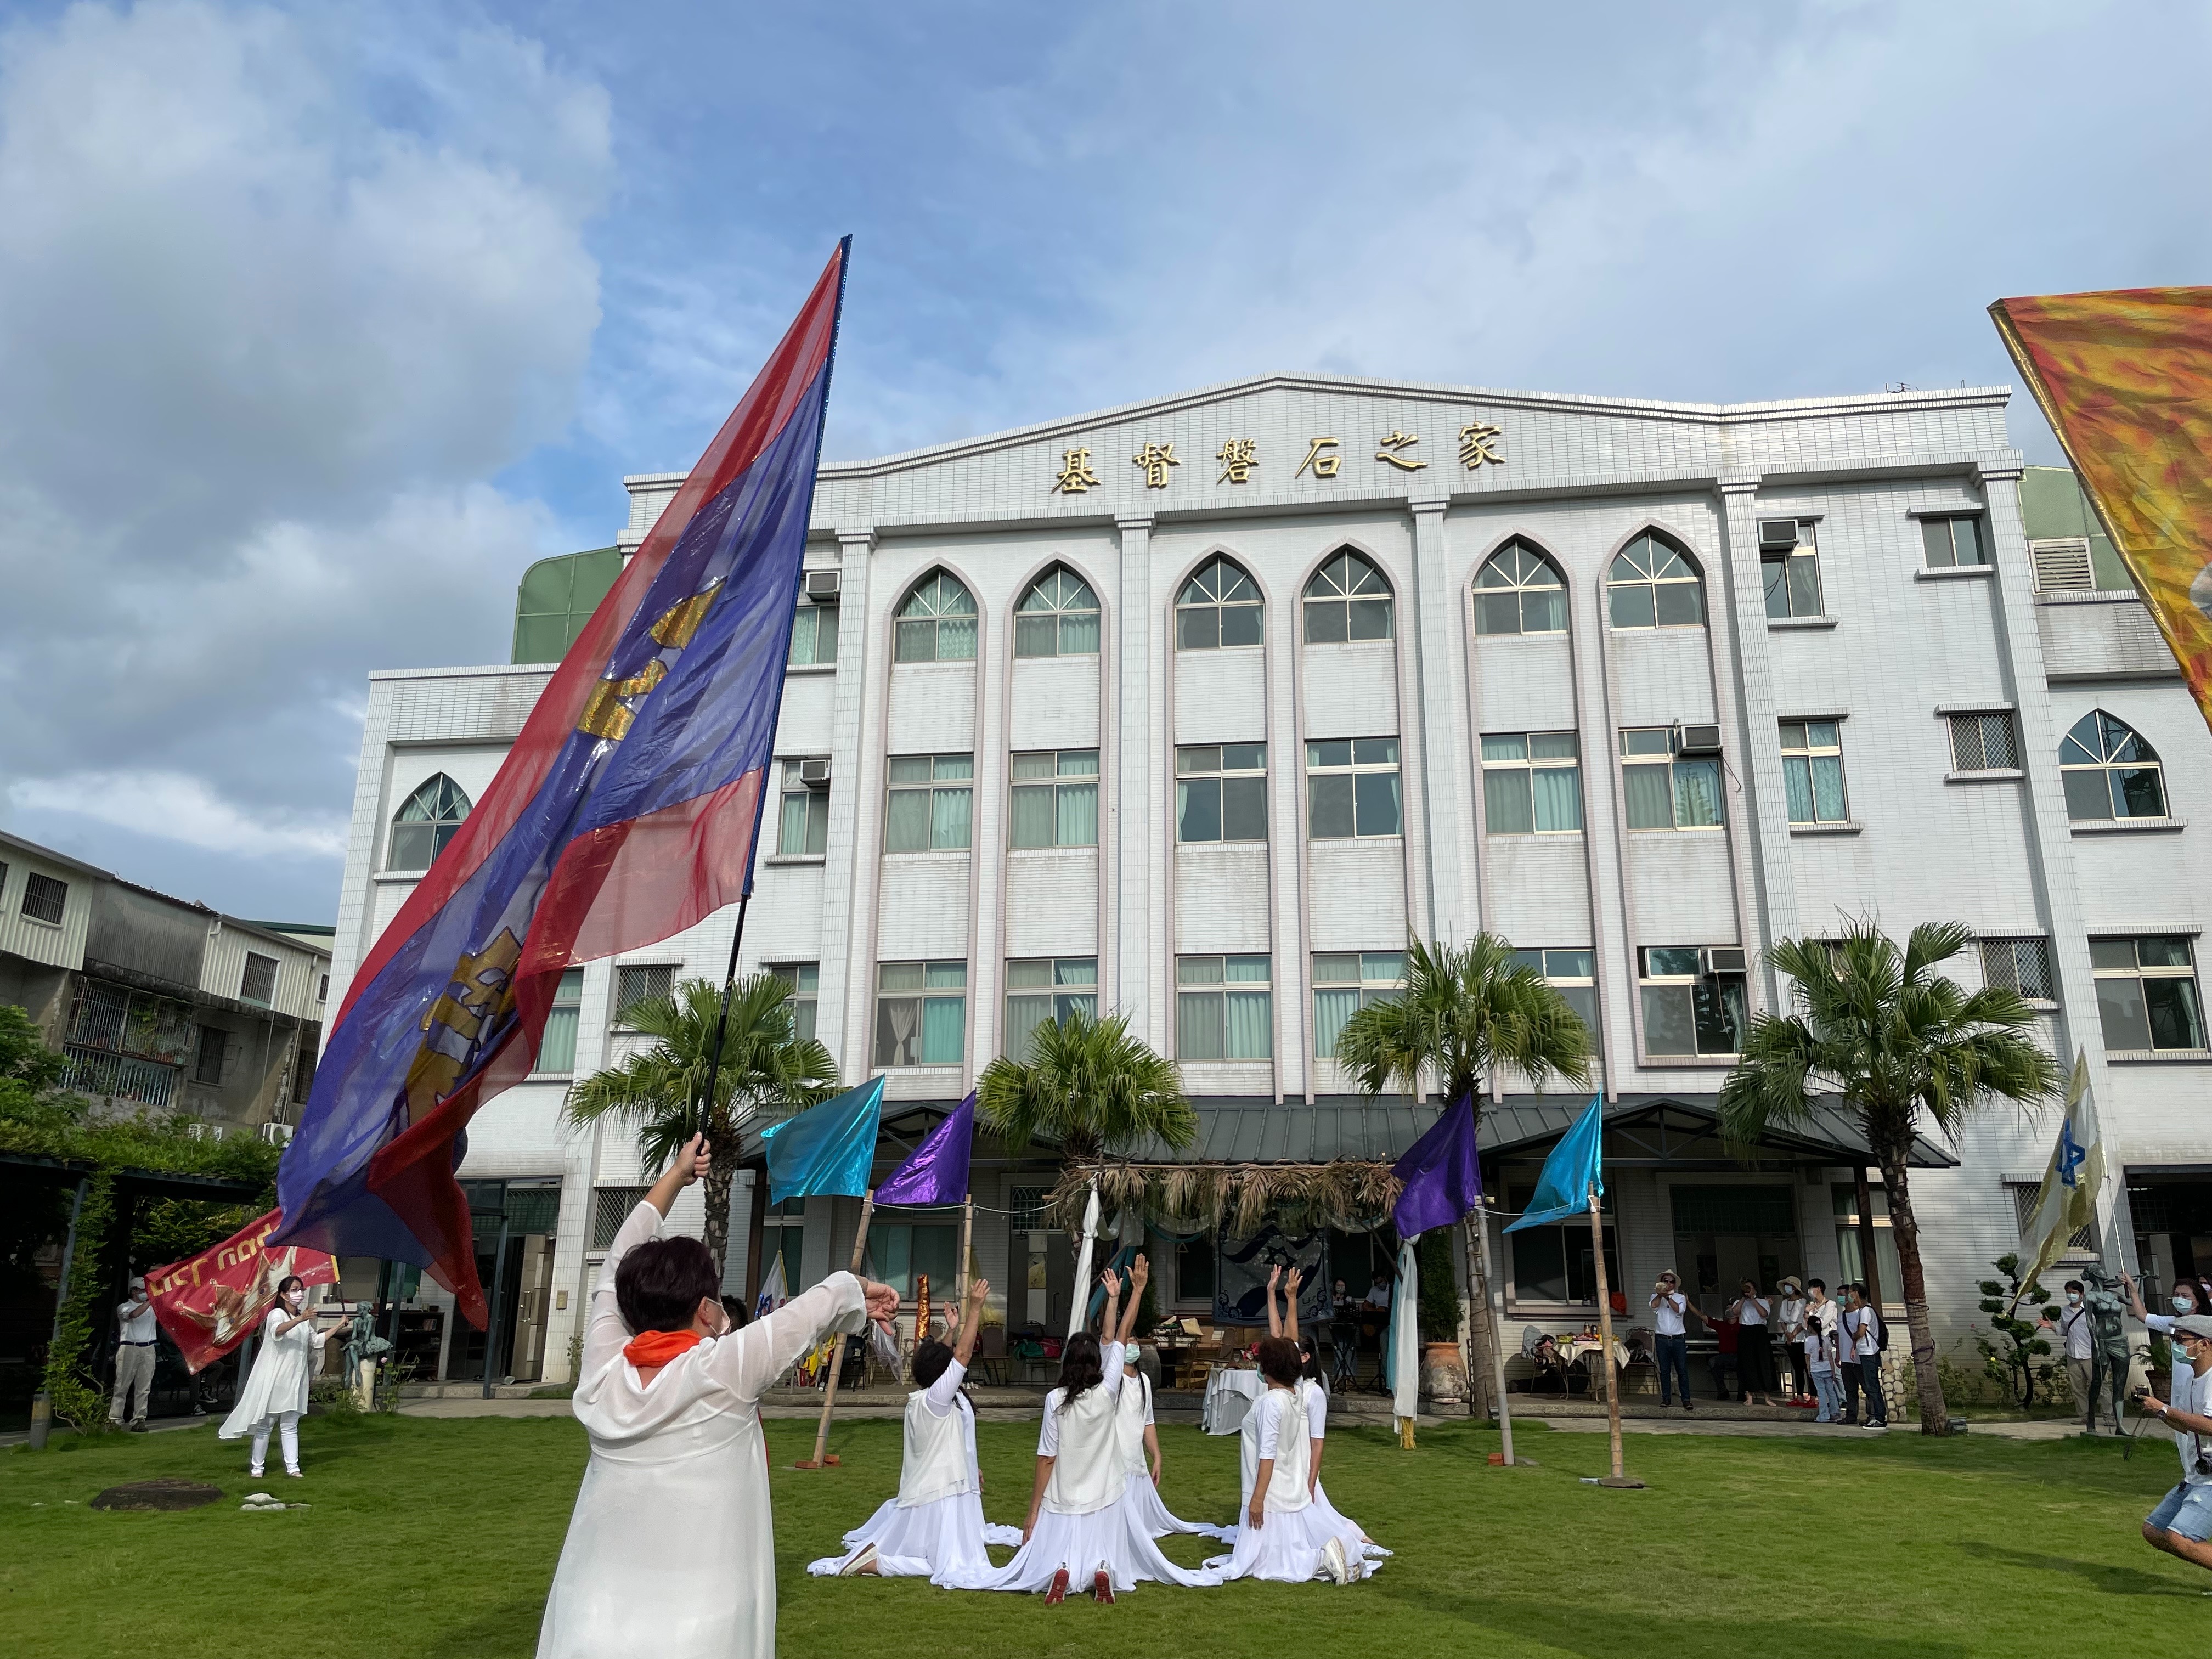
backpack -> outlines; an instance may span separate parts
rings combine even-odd
[[[1889,1348],[1891,1330],[1889,1322],[1877,1312],[1875,1317],[1877,1327],[1876,1336],[1877,1352],[1886,1353]]]

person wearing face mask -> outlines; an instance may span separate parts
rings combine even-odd
[[[2158,1419],[2175,1437],[2182,1469],[2182,1481],[2171,1489],[2142,1522],[2142,1535],[2151,1547],[2198,1566],[2212,1569],[2212,1317],[2193,1314],[2174,1316],[2170,1328],[2175,1358],[2171,1401],[2161,1401],[2144,1390],[2137,1395],[2138,1409]]]
[[[2084,1287],[2081,1279],[2069,1279],[2063,1286],[2064,1306],[2055,1328],[2061,1336],[2065,1370],[2075,1400],[2084,1411],[2087,1431],[2094,1433],[2094,1332],[2090,1313],[2083,1303]]]
[[[842,1271],[738,1330],[720,1302],[720,1271],[702,1240],[659,1234],[679,1192],[708,1173],[711,1155],[702,1136],[693,1136],[617,1233],[592,1293],[573,1408],[589,1437],[590,1455],[541,1623],[538,1659],[770,1659],[775,1651],[776,1591],[767,1460],[757,1401],[780,1374],[824,1339],[888,1323],[900,1304],[896,1289]]]
[[[272,1427],[279,1431],[286,1476],[300,1479],[298,1422],[307,1408],[310,1383],[320,1367],[322,1344],[349,1329],[349,1319],[325,1333],[317,1333],[313,1311],[306,1305],[306,1285],[298,1275],[288,1275],[278,1284],[276,1304],[269,1310],[261,1325],[262,1340],[250,1374],[234,1409],[217,1432],[221,1440],[252,1437],[250,1477],[262,1478]]]
[[[2148,1312],[2136,1280],[2123,1270],[2120,1276],[2133,1316],[2154,1333],[2171,1338],[2176,1320],[2195,1315],[2212,1315],[2212,1303],[2199,1283],[2190,1279],[2178,1279],[2169,1297],[2170,1313]],[[2173,1369],[2177,1379],[2185,1367],[2177,1352]]]

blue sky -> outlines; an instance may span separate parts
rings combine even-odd
[[[0,37],[0,825],[244,915],[331,917],[368,670],[503,658],[515,578],[532,557],[608,542],[623,514],[621,473],[687,466],[842,233],[857,240],[826,453],[868,456],[1268,370],[1314,370],[1521,388],[1726,401],[2012,380],[1984,308],[2001,295],[2204,281],[2210,263],[2207,7],[1844,3],[1489,9],[1414,4],[769,9],[692,6],[13,6]],[[2057,458],[2033,410],[2015,405],[2015,438],[2034,459]]]

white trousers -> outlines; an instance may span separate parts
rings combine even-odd
[[[301,1414],[295,1411],[277,1413],[274,1420],[280,1431],[282,1451],[287,1472],[298,1474],[298,1425]],[[257,1475],[263,1472],[270,1431],[270,1419],[264,1419],[255,1429],[252,1435],[251,1473]]]
[[[156,1349],[151,1345],[124,1344],[118,1347],[113,1391],[110,1415],[112,1422],[123,1423],[127,1416],[131,1422],[143,1423],[147,1418],[155,1370]]]

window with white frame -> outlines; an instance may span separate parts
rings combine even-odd
[[[830,810],[830,791],[827,782],[810,783],[804,778],[802,760],[788,759],[782,762],[781,806],[777,847],[778,856],[820,856],[825,854]]]
[[[1608,611],[1612,626],[1618,630],[1703,625],[1705,619],[1701,580],[1697,569],[1680,550],[1648,532],[1630,543],[1613,561],[1608,574]]]
[[[1213,558],[1185,583],[1177,598],[1176,645],[1178,650],[1211,649],[1261,645],[1263,641],[1261,592],[1243,568],[1224,557]]]
[[[1533,635],[1565,632],[1567,627],[1566,591],[1563,578],[1547,556],[1525,541],[1516,538],[1505,544],[1486,562],[1474,583],[1474,628],[1478,635]]]
[[[1177,995],[1177,1059],[1188,1060],[1263,1060],[1272,1057],[1272,1000],[1269,957],[1264,955],[1180,956],[1176,963]]]
[[[1040,576],[1018,602],[1015,621],[1015,654],[1025,658],[1098,654],[1100,647],[1100,604],[1091,586],[1064,566],[1056,565]]]
[[[1393,610],[1390,587],[1377,568],[1364,556],[1345,549],[1326,562],[1307,583],[1304,602],[1304,641],[1310,643],[1389,640],[1393,635]]]
[[[1014,849],[1091,847],[1097,845],[1099,754],[1096,748],[1054,751],[1022,752],[1012,755],[1010,845]]]
[[[965,961],[879,963],[878,975],[875,1065],[888,1067],[959,1064],[964,1058],[965,1010],[968,969]]]
[[[2200,1051],[2207,1047],[2203,1015],[2191,939],[2179,934],[2093,939],[2089,945],[2105,1046],[2111,1051],[2146,1053],[2165,1050]]]
[[[1580,832],[1584,828],[1580,787],[1578,738],[1573,732],[1485,733],[1481,738],[1486,833],[1492,836]]]
[[[1783,720],[1778,725],[1789,820],[1793,824],[1844,823],[1849,817],[1840,742],[1840,722],[1832,720]]]
[[[2069,820],[2078,822],[2163,817],[2166,811],[2161,764],[2155,750],[2128,726],[2099,708],[2081,717],[2062,740],[2059,759]]]
[[[823,603],[803,600],[797,606],[787,662],[793,666],[832,665],[836,660],[840,609],[835,602]]]
[[[1310,741],[1307,744],[1309,836],[1313,839],[1394,836],[1403,832],[1398,738],[1387,738]]]
[[[618,1029],[633,1029],[631,1016],[640,1003],[669,1000],[673,996],[675,966],[672,964],[639,964],[617,967],[616,976],[615,1024]]]
[[[2018,769],[2019,754],[2013,717],[2009,711],[1991,711],[1948,714],[1947,720],[1955,773]]]
[[[1731,1056],[1741,1052],[1741,1036],[1746,1023],[1746,977],[1741,974],[1706,975],[1702,972],[1698,946],[1644,946],[1638,951],[1639,981],[1645,1054],[1653,1056]]]
[[[790,992],[793,1040],[812,1040],[817,1036],[817,1009],[819,988],[819,968],[817,963],[796,963],[769,965],[768,971],[783,982]]]
[[[965,848],[970,845],[974,768],[972,754],[893,757],[890,758],[884,850],[891,854]]]
[[[917,583],[898,606],[896,623],[895,659],[901,663],[974,659],[977,645],[977,610],[974,599],[962,583],[947,573],[938,570]]]
[[[1923,517],[1921,524],[1926,566],[1931,568],[1977,566],[1988,563],[1986,538],[1979,514]]]
[[[1027,1061],[1034,1033],[1044,1024],[1063,1022],[1078,1014],[1095,1019],[1097,1008],[1097,966],[1096,957],[1014,959],[1007,962],[1004,1054],[1017,1061]]]
[[[63,923],[69,884],[34,871],[27,872],[19,907],[20,914],[29,919],[54,925]]]
[[[1186,842],[1265,841],[1268,838],[1265,743],[1180,746],[1176,752],[1177,841]]]
[[[534,1069],[540,1073],[566,1074],[574,1071],[580,1014],[585,970],[578,966],[564,969],[557,984],[541,1036]]]
[[[1398,999],[1404,988],[1405,954],[1402,951],[1315,953],[1312,958],[1315,1052],[1316,1058],[1333,1058],[1338,1041],[1351,1017],[1363,1007]]]
[[[1535,972],[1554,988],[1583,1022],[1595,1041],[1598,1028],[1597,1000],[1595,985],[1595,952],[1588,948],[1546,948],[1517,949],[1514,953],[1515,963]]]
[[[1993,988],[2010,990],[2029,1001],[2049,1001],[2056,999],[2047,940],[2039,937],[1984,939],[1978,942],[1985,985]]]
[[[427,871],[465,819],[472,805],[468,797],[451,778],[441,773],[426,781],[413,792],[394,816],[388,840],[386,868],[396,872]]]
[[[1775,520],[1759,521],[1759,540],[1766,615],[1771,619],[1800,618],[1823,615],[1814,521],[1808,520]],[[1794,534],[1794,544],[1784,538]]]
[[[1719,826],[1723,821],[1721,768],[1717,756],[1674,755],[1673,727],[1624,728],[1620,734],[1624,802],[1629,830],[1688,830]]]

